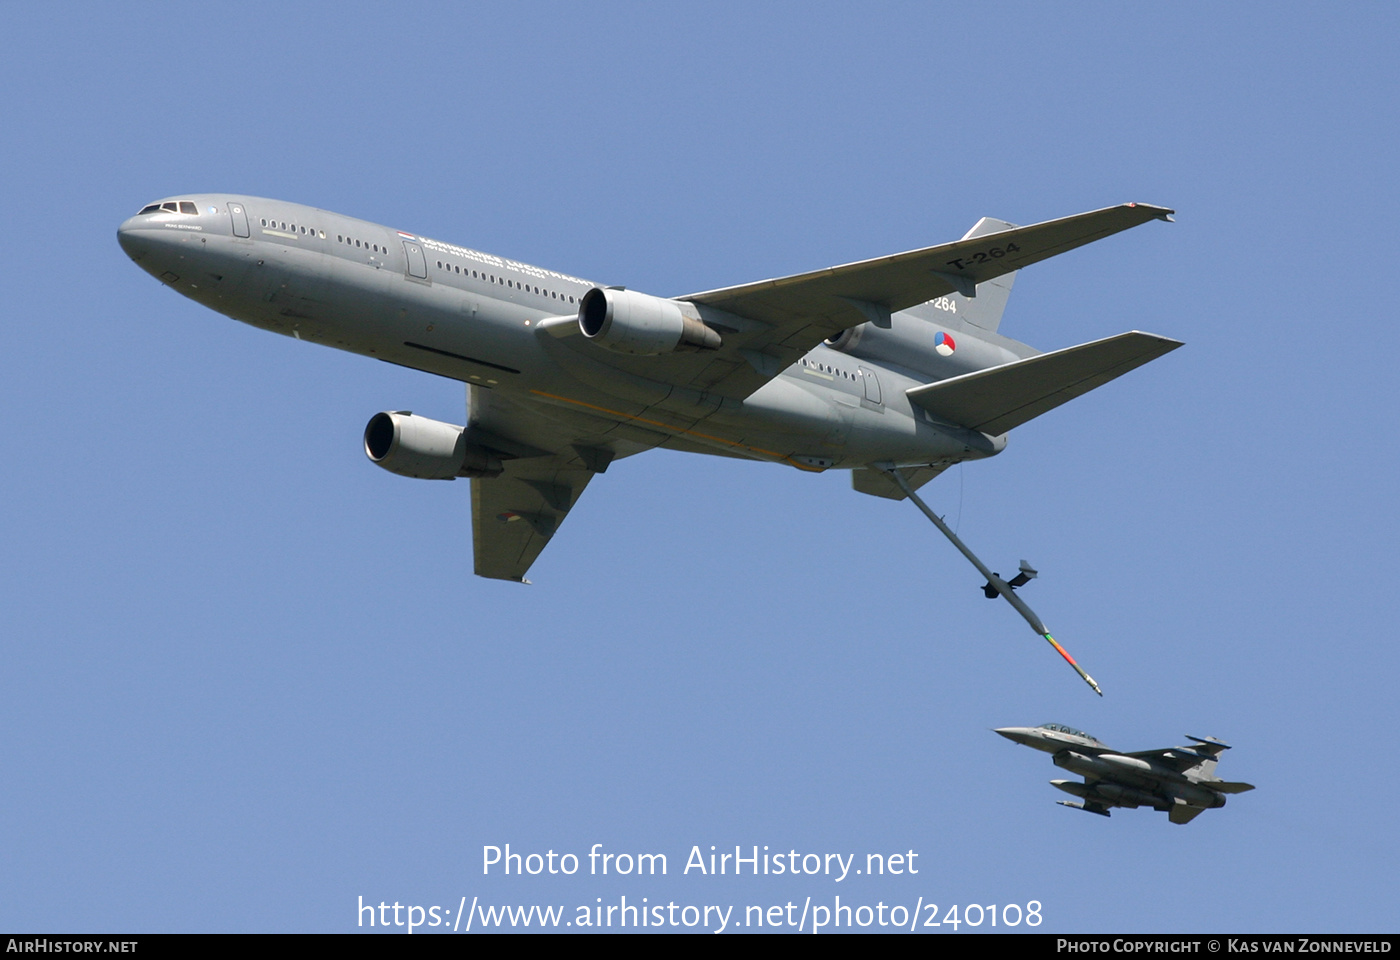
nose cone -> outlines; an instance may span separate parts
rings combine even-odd
[[[1029,746],[1036,746],[1039,739],[1034,728],[1022,727],[1008,727],[1006,728],[997,728],[994,732],[1017,743]]]
[[[144,271],[169,284],[187,271],[191,240],[201,238],[204,233],[186,229],[172,229],[170,225],[172,215],[160,212],[147,215],[138,215],[125,220],[118,228],[117,239],[124,252]]]
[[[150,251],[150,244],[144,234],[150,234],[149,217],[130,217],[119,226],[117,234],[119,244],[131,259],[136,262],[140,262]]]

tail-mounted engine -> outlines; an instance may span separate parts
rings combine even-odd
[[[578,318],[579,326],[585,337],[612,351],[636,355],[657,355],[682,350],[718,349],[722,342],[719,334],[698,319],[687,316],[678,302],[621,289],[595,287],[582,297]]]
[[[422,479],[454,479],[459,476],[478,478],[495,477],[503,471],[501,461],[494,453],[469,442],[465,428],[415,415],[408,411],[380,412],[368,422],[364,435],[364,449],[370,461],[395,474]]]
[[[888,327],[879,327],[872,323],[865,323],[845,330],[826,341],[828,346],[865,360],[893,365],[926,375],[931,379],[942,379],[1015,361],[1022,358],[1018,354],[975,333],[971,329],[946,326],[906,313],[894,313]]]

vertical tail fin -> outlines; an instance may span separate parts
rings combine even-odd
[[[996,332],[1001,321],[1016,275],[1012,272],[977,285],[974,299],[956,293],[910,308],[906,311],[928,320],[946,322],[949,313],[979,329]],[[983,217],[961,239],[966,240],[1014,229],[1016,225],[989,217]]]
[[[1187,739],[1193,742],[1189,750],[1192,755],[1204,757],[1198,764],[1187,767],[1183,772],[1188,772],[1192,775],[1204,779],[1210,779],[1214,777],[1214,773],[1220,756],[1224,751],[1230,749],[1229,745],[1213,737],[1202,738],[1187,735]]]

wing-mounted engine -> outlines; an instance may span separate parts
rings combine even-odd
[[[396,474],[421,479],[489,478],[499,475],[503,468],[499,457],[492,452],[471,442],[464,427],[413,415],[410,411],[380,412],[368,422],[364,435],[364,449],[370,460],[379,466]]]
[[[990,342],[959,323],[939,324],[908,313],[891,314],[888,327],[869,322],[845,330],[825,342],[829,346],[865,360],[902,367],[928,376],[929,380],[938,380],[1011,362],[1036,353],[1027,347],[1024,354],[1016,353],[1004,346]]]
[[[700,320],[686,314],[695,310],[694,306],[622,289],[595,287],[582,297],[578,317],[579,327],[585,337],[612,351],[629,354],[651,356],[683,350],[714,350],[721,346],[721,336]]]

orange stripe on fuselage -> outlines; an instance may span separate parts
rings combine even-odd
[[[775,458],[807,472],[823,472],[823,468],[810,467],[794,461],[790,456],[777,452],[747,445],[720,437],[612,409],[535,389],[531,389],[530,393],[543,397],[575,405],[616,417],[657,427],[669,432],[684,434],[760,454],[768,458]]]

